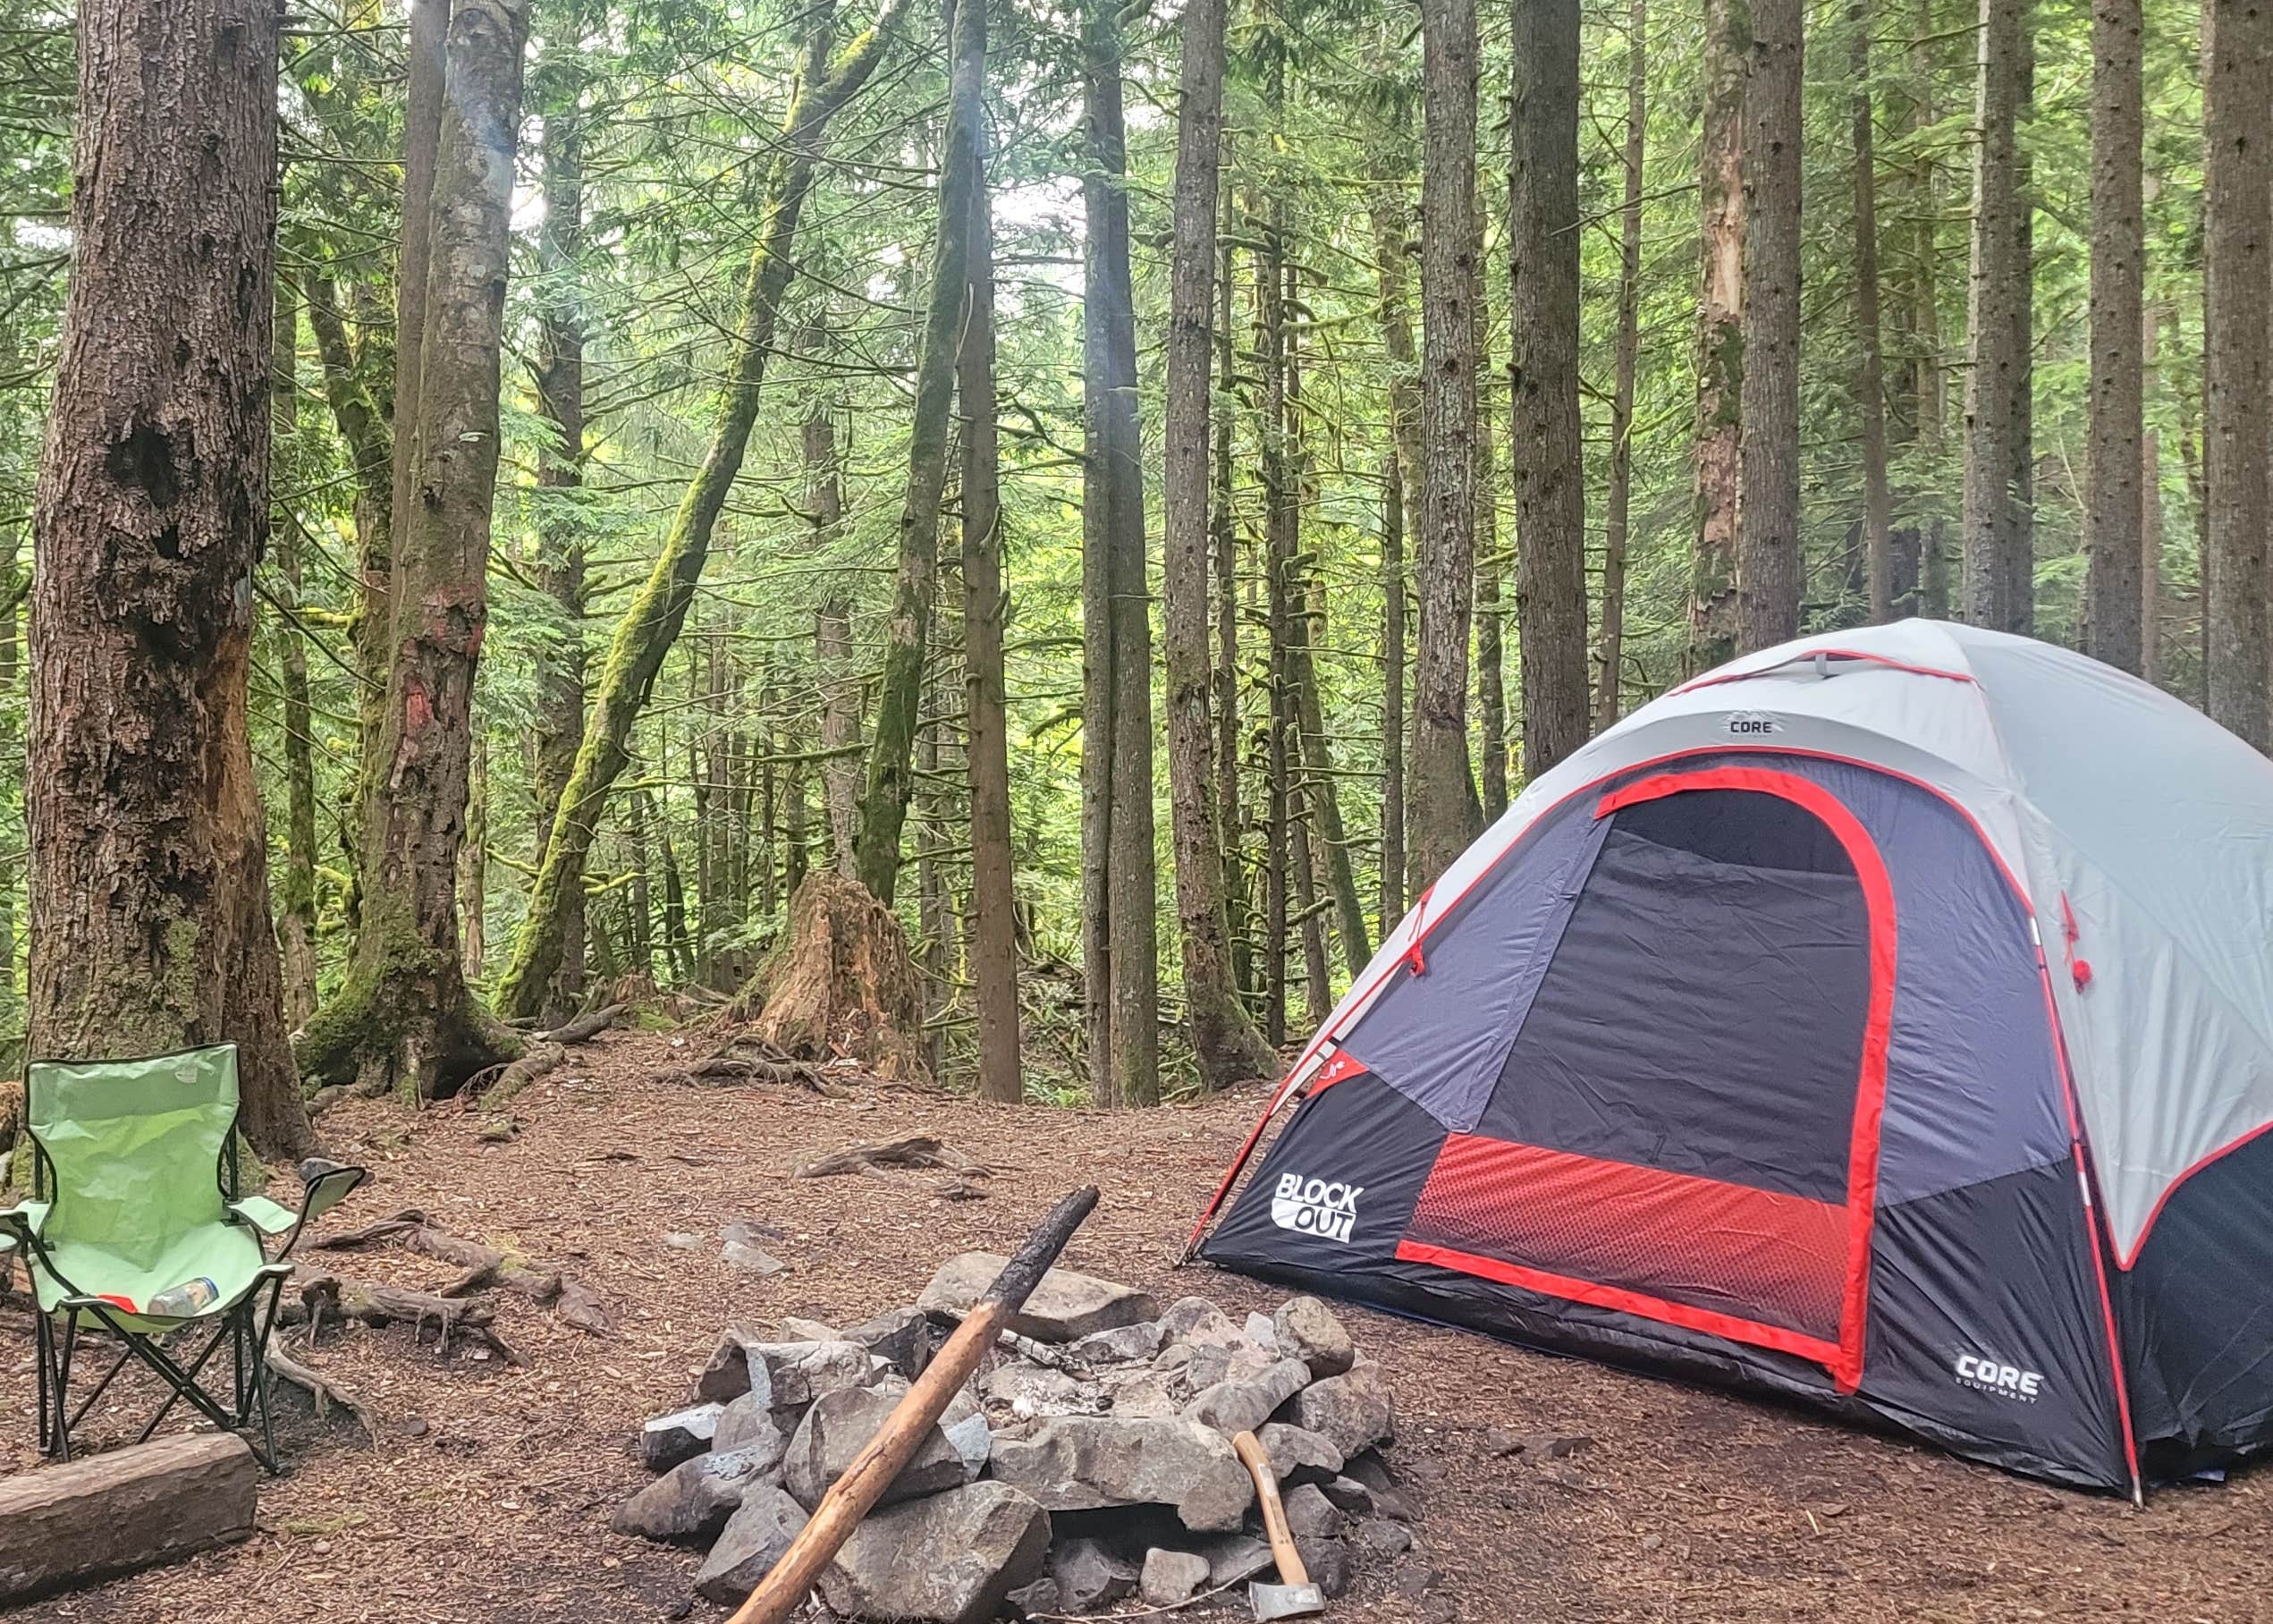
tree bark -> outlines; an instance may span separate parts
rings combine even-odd
[[[1938,286],[1939,187],[1939,172],[1924,134],[1938,120],[1932,44],[1938,26],[1933,0],[1917,0],[1915,30],[1908,47],[1913,114],[1910,131],[1917,148],[1911,258],[1914,275],[1912,313],[1915,361],[1914,383],[1918,461],[1928,469],[1939,469],[1942,458],[1948,415],[1948,371],[1943,363]],[[1920,520],[1919,613],[1933,620],[1949,618],[1948,525],[1937,499]]]
[[[1476,563],[1474,597],[1474,664],[1480,742],[1481,816],[1485,825],[1496,821],[1508,803],[1509,740],[1507,699],[1504,613],[1500,591],[1506,562],[1500,557],[1491,382],[1493,373],[1487,302],[1480,286],[1476,301],[1478,395],[1476,433]],[[1520,486],[1522,469],[1516,469],[1513,481]]]
[[[2156,388],[2159,374],[2158,356],[2161,312],[2155,304],[2142,307],[2141,346],[2142,409],[2140,554],[2141,639],[2140,675],[2151,683],[2162,679],[2162,550],[2165,537],[2159,436],[2150,419],[2144,419],[2143,408]]]
[[[1744,371],[1741,385],[1740,513],[1738,557],[1739,652],[1750,652],[1797,636],[1802,585],[1798,398],[1800,333],[1803,15],[1801,0],[1754,0],[1745,96]]]
[[[1293,878],[1290,822],[1296,810],[1290,776],[1292,603],[1290,590],[1296,508],[1288,453],[1287,359],[1282,205],[1256,199],[1250,211],[1266,222],[1255,256],[1256,365],[1261,372],[1260,462],[1264,499],[1264,567],[1267,721],[1263,740],[1265,799],[1261,976],[1263,1037],[1274,1048],[1285,1042]]]
[[[2142,669],[2141,546],[2144,365],[2142,351],[2144,239],[2142,186],[2142,19],[2141,0],[2093,0],[2090,291],[2090,393],[2083,520],[2088,566],[2082,642],[2083,653],[2135,674]]]
[[[297,621],[303,582],[297,517],[286,495],[278,496],[271,537],[287,615],[278,618],[277,635],[282,694],[282,741],[287,802],[285,872],[278,900],[277,934],[281,955],[285,1021],[289,1029],[299,1029],[315,1011],[317,993],[316,795],[309,679],[305,636]],[[289,489],[300,480],[298,378],[299,304],[289,283],[278,278],[272,378],[275,448],[270,465]],[[6,945],[12,981],[13,941]],[[13,643],[13,609],[9,610],[9,637]]]
[[[977,1091],[981,1098],[1015,1104],[1023,1098],[1017,975],[1015,875],[1008,759],[1003,630],[1008,611],[1002,565],[1002,533],[995,392],[995,299],[990,194],[984,182],[974,191],[968,275],[970,317],[959,358],[958,391],[961,413],[961,569],[963,579],[967,782],[969,795],[972,876],[968,955],[977,1028]]]
[[[1310,583],[1305,630],[1300,647],[1299,721],[1309,786],[1307,796],[1316,820],[1322,865],[1331,890],[1345,967],[1353,981],[1371,958],[1373,951],[1364,906],[1357,886],[1337,788],[1339,774],[1324,721],[1316,653],[1327,618],[1326,592],[1322,583]]]
[[[2029,98],[2030,64],[2029,0],[1981,0],[1981,42],[1977,63],[1975,161],[1970,276],[1963,516],[1965,618],[1975,625],[2024,634],[2032,630],[2028,407],[2032,373],[2031,207],[2016,131]]]
[[[703,462],[684,493],[660,554],[613,635],[577,757],[497,999],[502,1012],[516,1017],[539,1014],[563,952],[566,918],[582,887],[584,870],[608,791],[629,760],[630,734],[686,617],[721,512],[743,461],[778,323],[782,298],[790,280],[798,222],[810,191],[827,125],[840,108],[866,84],[896,27],[906,0],[887,0],[874,22],[832,57],[831,15],[816,16],[780,147],[770,162],[760,215],[762,233],[747,267],[731,356]]]
[[[1481,816],[1469,761],[1466,712],[1474,572],[1476,373],[1474,302],[1479,288],[1475,198],[1477,32],[1474,0],[1423,0],[1424,153],[1423,191],[1421,433],[1423,460],[1418,536],[1419,615],[1410,859],[1416,890],[1432,883],[1480,833]]]
[[[432,196],[432,230],[417,416],[407,424],[414,470],[393,561],[393,626],[383,726],[364,782],[359,871],[364,877],[354,953],[344,985],[307,1028],[300,1051],[302,1069],[326,1080],[401,1083],[424,1099],[450,1095],[475,1071],[518,1052],[518,1042],[489,1019],[464,982],[455,883],[469,803],[473,688],[487,609],[486,572],[499,450],[502,327],[511,249],[511,208],[528,19],[526,0],[459,0],[450,28],[448,89]]]
[[[537,477],[540,491],[552,494],[538,507],[540,553],[538,579],[561,622],[553,638],[538,651],[535,777],[537,807],[535,861],[541,866],[586,727],[586,536],[580,496],[585,452],[582,301],[577,279],[583,233],[583,129],[578,101],[582,80],[573,61],[582,39],[574,38],[555,68],[561,79],[545,107],[542,154],[545,218],[538,246],[542,270],[535,380],[537,410],[556,438],[540,447]],[[585,989],[585,901],[581,885],[563,899],[561,960],[543,1011],[548,1024],[556,1024],[580,1005]]]
[[[1226,0],[1186,0],[1175,148],[1175,228],[1169,275],[1169,394],[1162,500],[1167,507],[1162,546],[1162,606],[1169,718],[1169,794],[1175,853],[1175,910],[1184,960],[1184,1011],[1202,1083],[1214,1088],[1265,1073],[1273,1063],[1234,988],[1216,795],[1237,799],[1237,774],[1218,782],[1212,768],[1207,631],[1207,487],[1209,484],[1209,352],[1216,279],[1216,165],[1223,131],[1223,34]],[[1219,561],[1229,562],[1229,515],[1219,529]],[[1224,811],[1229,828],[1238,828],[1236,801]]]
[[[1519,553],[1517,588],[1525,777],[1534,781],[1585,742],[1589,732],[1585,562],[1584,462],[1581,435],[1579,343],[1581,306],[1578,164],[1581,17],[1577,0],[1515,0],[1509,234],[1513,253],[1512,453],[1516,466]]]
[[[1737,652],[1742,409],[1745,368],[1745,191],[1743,158],[1747,62],[1752,51],[1750,9],[1739,0],[1705,0],[1703,120],[1700,149],[1701,278],[1696,366],[1695,520],[1687,669],[1694,675],[1724,664]]]
[[[1620,216],[1619,272],[1601,616],[1592,726],[1598,732],[1615,723],[1620,715],[1624,623],[1633,468],[1634,397],[1638,359],[1643,178],[1647,134],[1648,0],[1629,0],[1627,74],[1627,121],[1623,156],[1623,193]]]
[[[843,590],[832,590],[815,610],[815,656],[821,680],[822,775],[833,867],[844,875],[853,874],[860,786],[861,695],[850,640],[851,600]],[[800,432],[806,509],[815,554],[829,554],[841,540],[843,520],[841,463],[833,402],[825,397],[815,401],[803,420]],[[808,337],[817,341],[817,330],[808,329]]]
[[[487,743],[486,735],[477,727],[472,740],[463,842],[459,856],[459,908],[461,923],[461,967],[467,980],[478,979],[486,960],[486,896],[487,817]]]
[[[105,1057],[233,1040],[238,1046],[244,1130],[264,1156],[302,1156],[314,1147],[286,1041],[278,954],[268,909],[266,829],[248,728],[252,571],[268,532],[278,16],[263,0],[86,0],[78,12],[79,94],[71,217],[74,259],[35,504],[27,814],[32,922],[28,1052],[38,1057]]]
[[[1169,401],[1214,435],[1213,501],[1206,517],[1214,585],[1215,661],[1211,697],[1216,754],[1213,780],[1204,781],[1196,762],[1187,777],[1206,783],[1198,803],[1212,798],[1221,859],[1221,894],[1225,938],[1212,935],[1215,909],[1203,894],[1187,907],[1204,943],[1198,982],[1208,1013],[1187,1015],[1195,1047],[1216,1056],[1201,1062],[1202,1079],[1211,1087],[1236,1078],[1265,1054],[1239,995],[1252,986],[1243,815],[1239,789],[1240,744],[1238,569],[1238,530],[1234,513],[1233,412],[1212,412],[1204,376],[1195,383],[1171,374]],[[1168,546],[1180,495],[1177,480],[1164,481],[1163,598],[1164,663],[1167,666],[1172,815],[1177,802],[1178,726],[1177,698],[1177,640],[1196,635],[1190,625],[1175,630],[1175,614],[1197,612],[1170,608],[1179,593],[1193,588],[1187,576],[1172,593],[1170,560],[1187,571],[1191,562]],[[1205,231],[1218,237],[1214,340],[1219,392],[1229,402],[1238,387],[1235,328],[1235,253],[1230,241],[1216,233],[1216,216],[1211,213]],[[1187,919],[1182,875],[1187,845],[1171,821],[1187,1011],[1193,1009],[1195,924]],[[1172,264],[1170,352],[1192,366],[1191,351],[1179,348]],[[1171,433],[1166,459],[1189,458]],[[1178,163],[1183,164],[1184,139],[1179,125]],[[1197,286],[1187,290],[1187,298],[1200,297]],[[1216,55],[1222,53],[1219,19]]]
[[[2206,657],[2210,715],[2261,751],[2273,745],[2273,718],[2269,718],[2268,516],[2273,512],[2273,97],[2268,96],[2267,64],[2273,62],[2273,7],[2261,0],[2211,0],[2206,10],[2204,50],[2205,191],[2204,223],[2205,334],[2203,471],[2208,546]]]
[[[982,108],[987,52],[986,0],[954,6],[951,29],[951,82],[942,138],[936,227],[925,326],[917,361],[905,500],[898,529],[898,564],[875,729],[868,750],[856,855],[856,875],[874,897],[889,908],[896,892],[902,830],[914,783],[913,751],[919,716],[925,659],[936,596],[939,514],[945,485],[957,354],[963,326],[972,194],[981,182]]]
[[[1872,19],[1869,0],[1855,0],[1850,8],[1854,85],[1851,97],[1856,266],[1855,313],[1861,365],[1857,385],[1864,482],[1864,533],[1869,621],[1882,624],[1895,618],[1895,574],[1889,480],[1876,197],[1874,110],[1871,85],[1870,31]]]
[[[1382,569],[1383,604],[1383,656],[1381,795],[1382,806],[1378,925],[1381,935],[1385,939],[1407,911],[1405,831],[1405,763],[1406,568],[1404,552],[1404,499],[1399,458],[1393,452],[1382,459]]]

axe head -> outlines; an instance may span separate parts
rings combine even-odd
[[[1273,1620],[1317,1615],[1323,1612],[1323,1596],[1316,1583],[1296,1585],[1268,1583],[1258,1580],[1250,1583],[1249,1594],[1255,1619],[1261,1624],[1270,1624]]]

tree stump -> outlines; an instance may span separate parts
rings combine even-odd
[[[883,1078],[905,1081],[930,1081],[921,1046],[924,998],[906,936],[898,918],[855,880],[832,872],[816,872],[805,878],[792,899],[790,928],[785,940],[770,952],[734,1006],[736,1014],[755,1019],[756,1035],[793,1058],[821,1062],[841,1056],[856,1059]]]

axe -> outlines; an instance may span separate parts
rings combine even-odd
[[[1310,1579],[1289,1530],[1279,1489],[1276,1471],[1254,1432],[1243,1431],[1232,1439],[1234,1448],[1254,1481],[1280,1582],[1273,1585],[1254,1580],[1249,1586],[1249,1598],[1257,1624],[1323,1613],[1323,1599],[1320,1587]]]

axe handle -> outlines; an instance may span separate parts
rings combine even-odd
[[[728,1624],[781,1624],[804,1602],[816,1579],[924,1442],[934,1425],[1001,1332],[1026,1301],[1098,1199],[1098,1189],[1090,1186],[1066,1197],[1030,1236],[871,1439],[827,1492],[802,1530]]]
[[[1232,1439],[1234,1449],[1254,1480],[1268,1539],[1282,1585],[1306,1586],[1310,1578],[1289,1530],[1273,1466],[1255,1433],[1243,1431]]]

